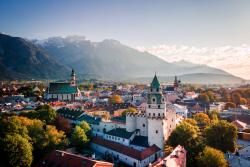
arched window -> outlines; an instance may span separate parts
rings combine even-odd
[[[155,116],[155,113],[153,113],[153,116]]]
[[[160,109],[160,105],[158,105],[158,109]]]
[[[143,127],[145,127],[145,124],[143,124]]]
[[[157,88],[156,91],[159,92],[159,88]]]
[[[158,130],[156,130],[156,134],[158,134]]]
[[[155,102],[155,98],[153,98],[152,101]]]
[[[160,113],[158,113],[159,118],[160,117]]]

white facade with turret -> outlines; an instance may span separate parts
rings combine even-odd
[[[166,102],[165,98],[162,94],[161,87],[156,76],[155,76],[150,86],[150,92],[149,90],[145,111],[140,111],[137,113],[126,113],[126,124],[119,124],[111,122],[109,124],[107,123],[101,122],[95,125],[91,125],[93,134],[92,145],[93,150],[102,155],[106,156],[110,156],[131,166],[140,167],[145,167],[156,160],[163,155],[162,150],[164,149],[164,145],[176,125],[176,113],[172,104]]]
[[[138,135],[148,137],[148,144],[151,145],[156,144],[159,148],[163,149],[165,143],[176,125],[175,121],[176,119],[176,113],[173,105],[169,103],[166,103],[164,96],[162,95],[162,91],[160,85],[156,76],[155,76],[151,84],[147,102],[146,112],[141,112],[138,114],[128,113],[126,116],[126,130],[129,132],[133,132],[137,130]]]

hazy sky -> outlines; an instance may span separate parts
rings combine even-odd
[[[199,63],[205,63],[212,66],[222,68],[236,75],[246,78],[250,78],[247,72],[250,71],[250,62],[245,62],[250,59],[250,0],[174,0],[170,1],[166,0],[104,0],[46,0],[0,0],[0,31],[8,34],[30,38],[38,38],[42,39],[52,36],[83,35],[93,41],[100,41],[107,38],[112,38],[118,40],[127,45],[154,53],[166,60],[173,61],[183,59]],[[246,64],[244,69],[240,66],[243,62]],[[236,55],[238,55],[237,62],[233,61]],[[230,50],[222,50],[226,48]],[[229,67],[233,64],[233,67]]]

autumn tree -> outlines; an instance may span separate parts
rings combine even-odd
[[[27,113],[22,113],[19,115],[27,117],[31,119],[38,119],[42,121],[45,121],[47,125],[48,124],[53,124],[57,115],[56,111],[49,105],[40,105],[42,106],[38,106],[35,110],[36,111],[25,112]]]
[[[231,108],[236,108],[236,104],[232,102],[227,102],[225,105],[224,109],[227,110]]]
[[[197,121],[194,119],[191,118],[187,118],[182,121],[190,124],[194,126],[198,125],[197,124]]]
[[[76,126],[72,134],[71,141],[71,143],[74,147],[75,145],[76,150],[79,152],[84,148],[89,141],[86,134],[85,135],[85,131],[79,126]]]
[[[114,95],[116,94],[112,95],[109,99],[109,103],[111,104],[122,103],[123,101],[120,95]]]
[[[236,147],[237,133],[237,129],[235,125],[226,121],[223,120],[212,124],[207,127],[206,126],[205,133],[206,143],[210,146],[214,148],[218,149],[224,152],[225,152],[229,151],[234,152]]]
[[[36,158],[38,154],[40,156],[49,152],[54,149],[58,149],[62,148],[67,144],[67,140],[65,135],[63,131],[58,131],[55,127],[55,126],[43,124],[45,123],[40,120],[36,119],[30,119],[25,117],[17,116],[13,116],[8,118],[8,120],[15,123],[15,126],[12,126],[11,126],[12,131],[5,131],[6,133],[11,134],[15,133],[25,137],[26,138],[33,144],[34,151],[33,152]],[[23,131],[17,130],[16,125],[20,128],[24,128],[25,130],[25,136],[23,132]],[[12,123],[8,124],[12,125]]]
[[[3,151],[3,156],[5,157],[1,157],[2,161],[4,161],[11,167],[27,167],[31,166],[32,160],[33,160],[32,155],[32,146],[27,139],[18,134],[8,134],[2,139],[1,140]]]
[[[12,135],[13,134],[18,134],[24,138],[27,138],[25,139],[30,140],[30,138],[28,134],[28,131],[26,126],[22,126],[24,125],[19,121],[15,118],[17,117],[11,116],[13,117],[9,117],[3,118],[1,119],[0,128],[0,136]]]
[[[58,131],[55,126],[50,125],[46,125],[46,129],[44,133],[44,137],[43,141],[44,149],[50,151],[54,149],[60,149],[64,148],[64,146],[68,144],[67,138],[66,137],[63,131]]]
[[[214,123],[219,121],[219,112],[217,110],[213,110],[209,113],[209,117],[211,121],[211,123]]]
[[[241,95],[239,92],[235,92],[233,93],[232,94],[232,101],[237,105],[235,106],[240,105]]]
[[[72,129],[72,127],[68,120],[63,117],[62,117],[58,115],[55,120],[55,125],[57,129],[65,132],[65,134],[69,135]]]
[[[210,119],[208,115],[204,113],[198,113],[194,115],[194,119],[197,121],[198,125],[204,126],[209,124],[210,123]]]
[[[125,110],[122,112],[122,116],[124,116],[128,113],[137,113],[137,112],[136,108],[130,107],[129,108]]]
[[[200,101],[204,103],[209,103],[210,101],[209,100],[209,96],[205,93],[201,93],[198,97],[198,101]]]
[[[79,125],[84,131],[88,138],[89,137],[91,136],[91,128],[87,122],[86,121],[82,121]]]
[[[196,160],[195,160],[198,155],[203,149],[204,146],[199,135],[199,128],[196,126],[194,126],[186,122],[182,122],[181,124],[176,127],[176,128],[171,134],[168,140],[167,144],[173,147],[175,147],[178,145],[182,145],[189,153],[187,159],[188,160],[187,162],[188,166],[194,166]]]
[[[206,92],[207,95],[209,99],[209,102],[213,102],[217,101],[217,99],[214,92],[213,92],[209,90],[209,91]]]
[[[248,102],[246,98],[240,98],[240,104],[242,105],[246,105]]]
[[[198,166],[201,167],[228,167],[227,162],[224,155],[221,151],[211,147],[206,146],[204,150],[201,155],[197,161]]]

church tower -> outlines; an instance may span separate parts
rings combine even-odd
[[[71,78],[71,86],[76,86],[76,75],[74,71],[74,69],[72,69]]]
[[[156,75],[155,75],[151,84],[150,85],[150,90],[148,94],[147,105],[146,110],[146,114],[148,118],[148,139],[149,145],[151,145],[156,144],[159,148],[163,149],[165,141],[167,140],[171,132],[171,128],[175,128],[175,111],[169,106],[167,107],[164,96],[163,97],[162,90],[160,84]]]

